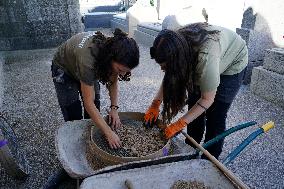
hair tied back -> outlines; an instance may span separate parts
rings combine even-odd
[[[128,34],[122,31],[122,30],[118,28],[117,27],[113,33],[114,37],[121,38],[126,38]]]

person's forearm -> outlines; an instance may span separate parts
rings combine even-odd
[[[163,82],[162,82],[158,91],[154,98],[154,100],[158,100],[163,101]]]
[[[182,117],[186,122],[187,123],[189,123],[196,119],[199,116],[207,109],[213,104],[216,92],[217,91],[213,91],[202,95],[201,97],[191,109]]]
[[[96,107],[94,103],[89,103],[91,104],[84,103],[85,108],[88,113],[90,116],[92,120],[99,129],[101,129],[104,134],[106,134],[112,131],[111,130],[111,129],[107,124]]]
[[[94,88],[93,86],[89,86],[81,82],[81,88],[83,99],[84,106],[86,110],[90,116],[93,122],[102,130],[104,134],[109,134],[107,133],[111,132],[111,129],[107,124],[96,107],[94,103]]]

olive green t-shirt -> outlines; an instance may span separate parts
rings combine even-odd
[[[239,73],[247,66],[248,62],[248,53],[245,41],[236,33],[228,29],[217,26],[208,26],[207,30],[216,30],[221,31],[215,37],[211,37],[203,44],[201,46],[199,50],[198,61],[196,68],[196,72],[194,80],[196,85],[200,87],[201,92],[207,92],[211,91],[216,90],[220,83],[220,75],[233,75]]]
[[[67,74],[76,80],[81,81],[91,86],[95,84],[94,83],[96,78],[95,73],[96,68],[95,61],[95,57],[91,53],[91,48],[96,48],[96,45],[92,42],[95,32],[83,32],[73,36],[59,47],[56,56],[54,63],[61,67]],[[98,51],[93,49],[93,53]]]

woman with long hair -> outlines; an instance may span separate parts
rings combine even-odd
[[[170,138],[174,136],[187,126],[187,133],[194,138],[200,144],[206,127],[205,142],[213,138],[225,130],[225,124],[228,110],[241,85],[244,72],[248,62],[248,51],[245,42],[239,35],[234,32],[222,27],[210,25],[206,23],[195,23],[186,26],[175,31],[167,30],[162,30],[155,39],[153,45],[150,49],[151,56],[165,73],[162,84],[151,105],[145,113],[145,118],[146,124],[150,125],[155,122],[159,114],[159,106],[163,101],[162,119],[164,123],[168,125],[164,132],[166,137]],[[217,158],[218,158],[222,150],[223,140],[222,140],[208,148],[208,151]],[[175,122],[170,124],[171,120],[188,104],[188,111]],[[190,142],[186,140],[187,143],[193,146]]]
[[[54,57],[51,69],[58,100],[65,121],[78,120],[83,119],[82,110],[82,102],[84,107],[84,118],[91,118],[96,125],[101,129],[107,140],[111,148],[119,148],[121,144],[119,138],[113,130],[121,125],[117,110],[118,108],[118,80],[126,81],[130,81],[130,71],[139,64],[139,49],[134,39],[127,37],[127,34],[116,28],[113,37],[106,37],[100,32],[86,32],[77,34],[69,39],[59,47],[57,52]],[[99,85],[98,81],[108,87],[111,104],[110,107],[108,124],[104,120],[99,111]],[[107,125],[110,124],[112,128]]]

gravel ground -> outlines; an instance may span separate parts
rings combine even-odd
[[[12,61],[4,65],[4,76],[5,80],[4,85],[5,89],[3,107],[1,107],[1,113],[7,116],[10,122],[13,126],[18,136],[20,146],[26,153],[31,169],[31,175],[25,180],[20,182],[10,178],[0,166],[0,188],[6,189],[39,188],[55,170],[59,168],[60,164],[56,156],[54,141],[54,136],[57,128],[63,121],[57,102],[56,96],[50,74],[50,68],[52,56],[54,49],[46,49],[47,54],[39,59],[32,59],[25,61]],[[260,126],[270,120],[275,121],[277,127],[259,137],[242,152],[228,167],[248,185],[252,188],[283,188],[284,184],[284,139],[283,141],[284,130],[283,126],[284,120],[284,110],[256,96],[251,93],[248,86],[243,86],[239,92],[229,112],[227,123],[227,127],[229,128],[241,122],[255,120]],[[133,72],[133,76],[130,82],[120,82],[120,101],[119,105],[121,111],[135,111],[144,112],[150,103],[161,81],[163,75],[158,66],[149,58],[148,48],[140,46],[141,58],[141,63]],[[224,150],[221,155],[220,160],[224,159],[229,152],[233,149],[257,127],[251,127],[230,136],[225,140]],[[105,87],[102,87],[102,110],[110,105]],[[23,54],[36,54],[38,51],[27,51]]]

